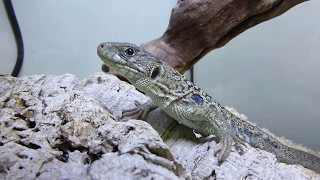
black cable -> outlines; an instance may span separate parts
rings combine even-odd
[[[6,12],[8,18],[15,38],[17,49],[17,58],[16,63],[13,70],[11,74],[12,76],[16,77],[18,76],[23,63],[24,51],[24,49],[22,37],[19,25],[18,24],[15,14],[12,4],[11,0],[3,0],[3,2]]]
[[[194,82],[194,71],[193,66],[190,70],[190,80],[193,84]]]

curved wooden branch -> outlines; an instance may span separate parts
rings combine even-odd
[[[260,23],[278,16],[290,9],[292,7],[307,0],[254,0],[250,1],[230,0],[178,0],[177,5],[173,8],[168,28],[162,37],[142,45],[141,47],[165,61],[180,72],[183,73],[189,69],[205,55],[212,50],[221,47],[238,35],[248,29]]]

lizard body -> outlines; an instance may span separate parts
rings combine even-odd
[[[281,143],[276,139],[255,125],[247,121],[242,120],[227,110],[223,107],[211,97],[167,64],[151,54],[130,43],[117,43],[111,42],[109,43],[102,43],[97,47],[97,52],[102,61],[114,70],[125,77],[138,89],[151,98],[148,102],[133,110],[125,111],[125,115],[136,115],[135,117],[145,116],[151,108],[158,107],[174,119],[194,130],[204,136],[213,135],[217,136],[220,140],[221,149],[218,154],[218,158],[219,162],[223,162],[227,157],[231,151],[231,145],[246,142],[252,146],[276,154],[278,161],[290,164],[299,164],[307,168],[320,172],[320,158],[304,151],[292,148]]]

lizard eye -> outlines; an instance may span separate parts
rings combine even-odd
[[[132,56],[135,52],[136,51],[132,48],[129,48],[125,50],[125,54],[128,56]]]
[[[151,79],[155,79],[160,73],[160,67],[156,67],[155,70],[154,68],[151,74]]]

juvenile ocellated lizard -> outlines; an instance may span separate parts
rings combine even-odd
[[[228,156],[231,151],[231,148],[234,144],[246,142],[252,146],[276,154],[278,161],[290,164],[299,164],[307,168],[320,172],[320,158],[304,151],[292,148],[282,143],[255,125],[247,121],[242,120],[227,110],[202,90],[189,81],[182,75],[167,64],[151,54],[130,43],[121,43],[110,42],[106,43],[102,43],[97,47],[97,52],[102,61],[114,70],[129,80],[132,85],[150,97],[150,100],[144,104],[136,103],[141,106],[125,112],[125,116],[136,114],[136,117],[145,117],[149,110],[153,108],[158,107],[170,116],[182,124],[196,131],[204,136],[213,135],[217,136],[220,140],[221,149],[218,154],[218,158],[219,162],[223,162]]]

